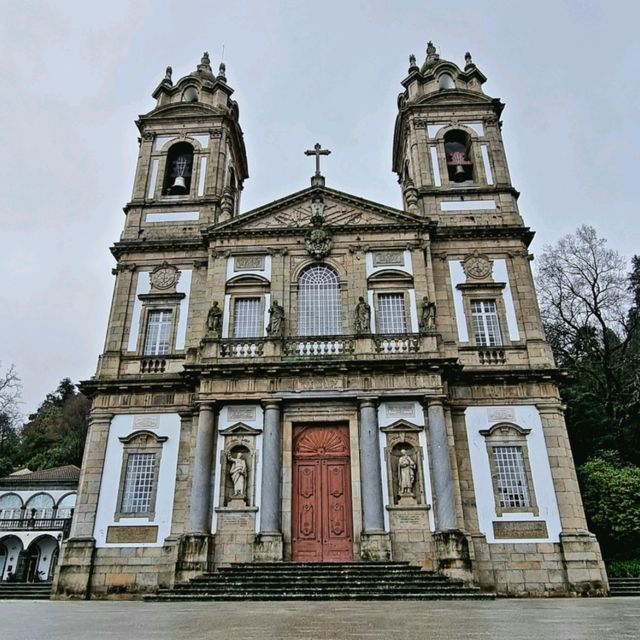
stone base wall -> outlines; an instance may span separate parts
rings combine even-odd
[[[362,533],[360,540],[360,556],[363,561],[387,561],[392,560],[392,551],[390,535],[382,532],[380,533]]]
[[[560,543],[488,544],[483,536],[473,536],[473,570],[474,582],[484,589],[494,591],[499,595],[521,597],[573,596],[581,595],[602,596],[608,593],[608,584],[598,545],[593,536],[587,534],[583,536],[576,536]]]
[[[215,535],[215,550],[214,555],[216,567],[221,566],[226,566],[232,563],[253,562],[253,549],[255,538],[255,526],[256,508],[230,509],[217,509],[217,531]]]
[[[427,507],[412,507],[408,508],[394,507],[388,507],[391,527],[390,539],[393,559],[397,561],[407,561],[413,564],[429,569],[433,569],[432,535],[429,529],[428,511]]]

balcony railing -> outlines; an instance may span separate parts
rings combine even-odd
[[[5,531],[9,530],[20,531],[41,531],[45,530],[52,531],[62,531],[63,535],[63,540],[67,538],[69,534],[72,518],[28,518],[0,519],[0,530]]]
[[[353,337],[338,336],[331,336],[309,337],[299,336],[285,339],[283,343],[283,351],[285,356],[331,356],[347,354],[352,354],[355,349],[355,345]]]
[[[220,340],[219,353],[222,358],[244,358],[259,357],[263,355],[264,351],[264,346],[265,340],[257,338],[247,338],[243,339],[230,339]]]
[[[406,353],[415,353],[421,350],[421,336],[417,334],[398,334],[396,335],[386,335],[376,336],[374,340],[377,353],[391,354]]]

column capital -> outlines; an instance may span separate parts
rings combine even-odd
[[[113,412],[107,411],[100,409],[92,410],[89,416],[89,423],[92,424],[100,422],[110,422],[115,415]]]
[[[361,408],[369,406],[373,407],[377,407],[379,400],[379,396],[372,395],[370,396],[358,396],[357,399]]]
[[[446,398],[446,394],[428,394],[423,397],[422,401],[423,405],[428,406],[426,407],[433,406],[444,406]]]
[[[282,405],[282,398],[270,398],[268,399],[262,399],[261,401],[262,407],[266,410],[280,409]]]
[[[196,405],[197,411],[208,410],[213,411],[215,406],[216,402],[215,400],[196,400],[194,404]]]
[[[540,414],[559,414],[564,415],[566,409],[566,405],[557,401],[552,402],[544,403],[536,403],[536,408]]]

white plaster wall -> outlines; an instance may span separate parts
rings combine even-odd
[[[166,222],[178,222],[195,221],[199,220],[200,215],[200,211],[172,211],[174,212],[169,212],[147,213],[145,217],[145,222],[149,223]]]
[[[187,323],[188,319],[192,274],[192,270],[188,269],[183,269],[176,287],[176,291],[180,293],[184,293],[185,297],[180,302],[180,306],[179,319],[176,334],[176,339],[175,350],[183,350],[185,347]]]
[[[559,514],[542,426],[538,411],[534,405],[508,406],[471,407],[466,409],[465,416],[480,532],[486,535],[488,543],[499,543],[558,542],[561,529]],[[525,429],[531,429],[530,433],[526,436],[531,472],[539,515],[535,516],[531,513],[505,513],[499,517],[496,513],[493,488],[486,439],[479,432],[490,427],[496,423],[505,421],[512,422]],[[531,520],[546,521],[548,538],[524,539],[494,539],[492,521],[533,521]],[[502,411],[502,417],[495,414]]]
[[[260,404],[244,404],[242,405],[225,405],[221,407],[218,418],[218,433],[231,426],[240,422],[256,429],[263,430],[264,414]],[[215,484],[214,489],[214,507],[212,515],[212,534],[217,531],[217,514],[215,510],[220,507],[220,503],[222,483],[221,474],[222,453],[224,449],[225,441],[224,436],[218,436],[214,465]],[[256,438],[255,444],[256,448],[255,483],[255,504],[258,508],[258,516],[255,523],[255,532],[259,533],[260,517],[261,493],[262,461],[262,448],[263,438],[261,432]],[[252,420],[246,419],[238,420],[229,416],[229,408],[253,409],[256,417]]]
[[[180,418],[178,414],[159,414],[158,426],[153,428],[153,432],[168,439],[163,443],[156,496],[155,515],[153,519],[142,517],[127,517],[115,522],[114,515],[118,508],[117,502],[123,456],[123,443],[118,439],[134,432],[134,414],[118,415],[113,418],[110,425],[104,465],[107,472],[103,474],[98,502],[94,535],[97,547],[159,547],[163,545],[164,540],[170,533],[180,433]],[[126,526],[129,525],[158,525],[158,535],[156,543],[106,543],[107,527],[112,526]]]
[[[469,338],[467,324],[464,310],[463,297],[462,293],[457,287],[458,284],[462,284],[466,282],[466,277],[461,262],[456,260],[449,260],[449,266],[450,276],[454,306],[456,324],[459,342],[469,342]]]
[[[429,454],[426,437],[424,411],[418,401],[390,400],[380,402],[378,408],[378,420],[379,428],[384,428],[401,419],[423,428],[419,435],[419,442],[423,452],[423,475],[425,486],[425,499],[428,505],[433,505],[432,491],[429,467]],[[389,492],[389,483],[387,467],[384,451],[386,444],[386,434],[380,432],[380,461],[382,473],[383,497],[385,507],[393,504]],[[401,404],[406,406],[406,414],[401,416],[396,412],[390,410],[390,405]],[[433,512],[431,508],[428,513],[430,530],[435,532],[435,524]],[[386,507],[384,511],[385,528],[388,532],[390,527],[389,514]]]
[[[505,259],[495,259],[493,266],[494,282],[505,282],[505,287],[503,290],[503,300],[505,308],[509,337],[511,341],[516,341],[520,340],[520,335],[514,303],[512,295],[506,261]]]
[[[137,351],[137,344],[140,328],[142,302],[139,297],[142,294],[150,293],[151,285],[149,272],[143,271],[139,271],[136,275],[137,279],[135,299],[131,319],[131,325],[128,342],[127,351],[132,352]]]

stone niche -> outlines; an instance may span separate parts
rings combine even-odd
[[[394,560],[408,561],[420,565],[429,564],[432,545],[428,514],[430,507],[426,500],[424,469],[424,453],[418,437],[423,428],[405,420],[399,420],[381,430],[386,436],[385,456],[390,503],[387,507],[390,518],[392,552]]]
[[[215,537],[215,562],[216,566],[239,562],[251,562],[253,545],[255,537],[255,525],[257,509],[255,502],[257,449],[256,440],[261,431],[240,422],[220,431],[219,435],[224,438],[224,445],[221,453],[220,466],[220,487],[219,506],[216,510],[217,516],[217,527]]]

